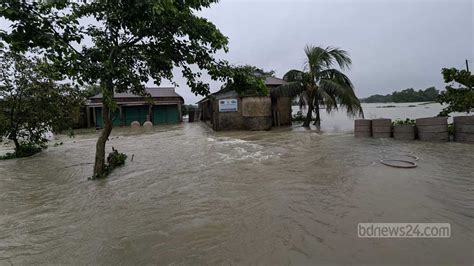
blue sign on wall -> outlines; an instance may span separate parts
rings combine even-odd
[[[219,101],[219,112],[237,112],[238,110],[238,100],[236,99],[222,99],[220,100]]]

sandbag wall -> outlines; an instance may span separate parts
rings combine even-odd
[[[430,118],[420,118],[415,120],[415,125],[396,125],[392,126],[390,119],[375,119],[371,120],[365,119],[356,119],[354,125],[354,133],[356,137],[363,137],[386,138],[392,137],[392,133],[395,139],[406,140],[414,140],[416,135],[418,139],[422,141],[430,141],[445,142],[449,141],[448,121],[446,117],[432,117]],[[474,143],[474,116],[459,116],[453,118],[454,132],[454,141],[469,143]]]

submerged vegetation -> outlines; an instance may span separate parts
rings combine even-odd
[[[31,156],[40,152],[47,147],[44,143],[37,144],[37,143],[26,142],[22,142],[18,147],[15,147],[15,152],[11,153],[6,153],[5,155],[1,156],[0,155],[0,160],[12,159],[17,158],[27,157]]]
[[[297,113],[292,116],[292,121],[295,122],[303,122],[305,120],[305,116],[304,116],[302,111],[300,110],[298,111],[297,112]]]
[[[398,106],[394,105],[385,105],[381,106],[376,106],[376,108],[395,108]]]
[[[119,153],[113,146],[112,148],[112,152],[109,153],[107,159],[107,163],[105,169],[107,170],[101,175],[95,175],[88,179],[92,180],[104,178],[108,176],[114,169],[125,164],[125,162],[128,157],[127,155],[123,153]]]

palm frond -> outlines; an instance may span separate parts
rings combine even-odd
[[[316,103],[320,105],[325,105],[326,109],[327,112],[330,113],[334,110],[338,109],[337,101],[338,103],[336,96],[328,91],[324,90],[326,89],[319,88],[315,96],[315,106],[316,104]]]
[[[346,51],[339,48],[331,47],[327,47],[326,50],[337,63],[341,69],[350,68],[352,61],[349,56],[349,55]]]
[[[345,108],[348,115],[353,116],[359,116],[363,117],[364,116],[362,108],[359,100],[356,96],[352,87],[351,84],[346,81],[339,79],[325,79],[320,81],[320,90],[324,91],[330,95],[333,95],[336,100],[338,105]]]
[[[360,102],[355,94],[353,85],[349,78],[339,70],[333,67],[337,67],[342,70],[350,67],[352,62],[347,52],[339,48],[329,46],[325,48],[315,46],[307,45],[304,50],[307,58],[303,68],[304,72],[296,70],[291,70],[285,75],[284,80],[298,82],[298,89],[288,90],[283,86],[277,90],[281,94],[285,89],[294,93],[300,96],[299,102],[301,107],[309,104],[314,106],[325,105],[327,112],[331,112],[340,108],[344,108],[349,116],[363,116],[363,111]]]
[[[310,100],[307,92],[305,91],[303,91],[299,96],[298,103],[300,111],[301,110],[308,105],[309,101]]]
[[[342,84],[345,84],[350,87],[353,88],[353,85],[349,78],[343,73],[340,71],[336,69],[330,68],[332,69],[326,69],[320,72],[320,75],[321,79],[330,80],[334,80]]]
[[[304,68],[308,71],[313,74],[315,74],[322,70],[322,69],[330,67],[331,63],[331,55],[324,49],[320,47],[312,46],[306,46],[305,49],[305,53],[307,57],[307,61],[305,63]]]
[[[303,71],[293,69],[293,70],[288,71],[283,77],[283,80],[287,81],[287,82],[302,81],[304,73],[305,72],[301,72]]]
[[[295,82],[290,82],[286,84],[279,86],[270,90],[272,91],[270,92],[272,97],[294,97],[301,94],[303,92],[304,88],[302,82],[298,81],[293,81]]]

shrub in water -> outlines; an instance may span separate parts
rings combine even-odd
[[[292,121],[299,122],[304,121],[305,117],[305,115],[304,117],[302,111],[298,111],[294,116],[293,114]]]
[[[448,131],[449,135],[454,136],[455,130],[454,125],[453,123],[449,123],[448,126]]]
[[[401,119],[398,119],[392,122],[392,125],[415,125],[415,119],[411,119],[407,118],[405,120]]]
[[[112,147],[113,152],[112,150],[111,154],[110,152],[107,158],[107,173],[110,173],[113,169],[117,167],[125,164],[125,160],[127,159],[127,155],[123,153],[119,153],[117,150]]]
[[[44,143],[40,144],[28,143],[21,143],[18,149],[13,153],[8,153],[5,155],[0,157],[0,159],[10,159],[17,158],[28,157],[40,152],[47,147]]]

